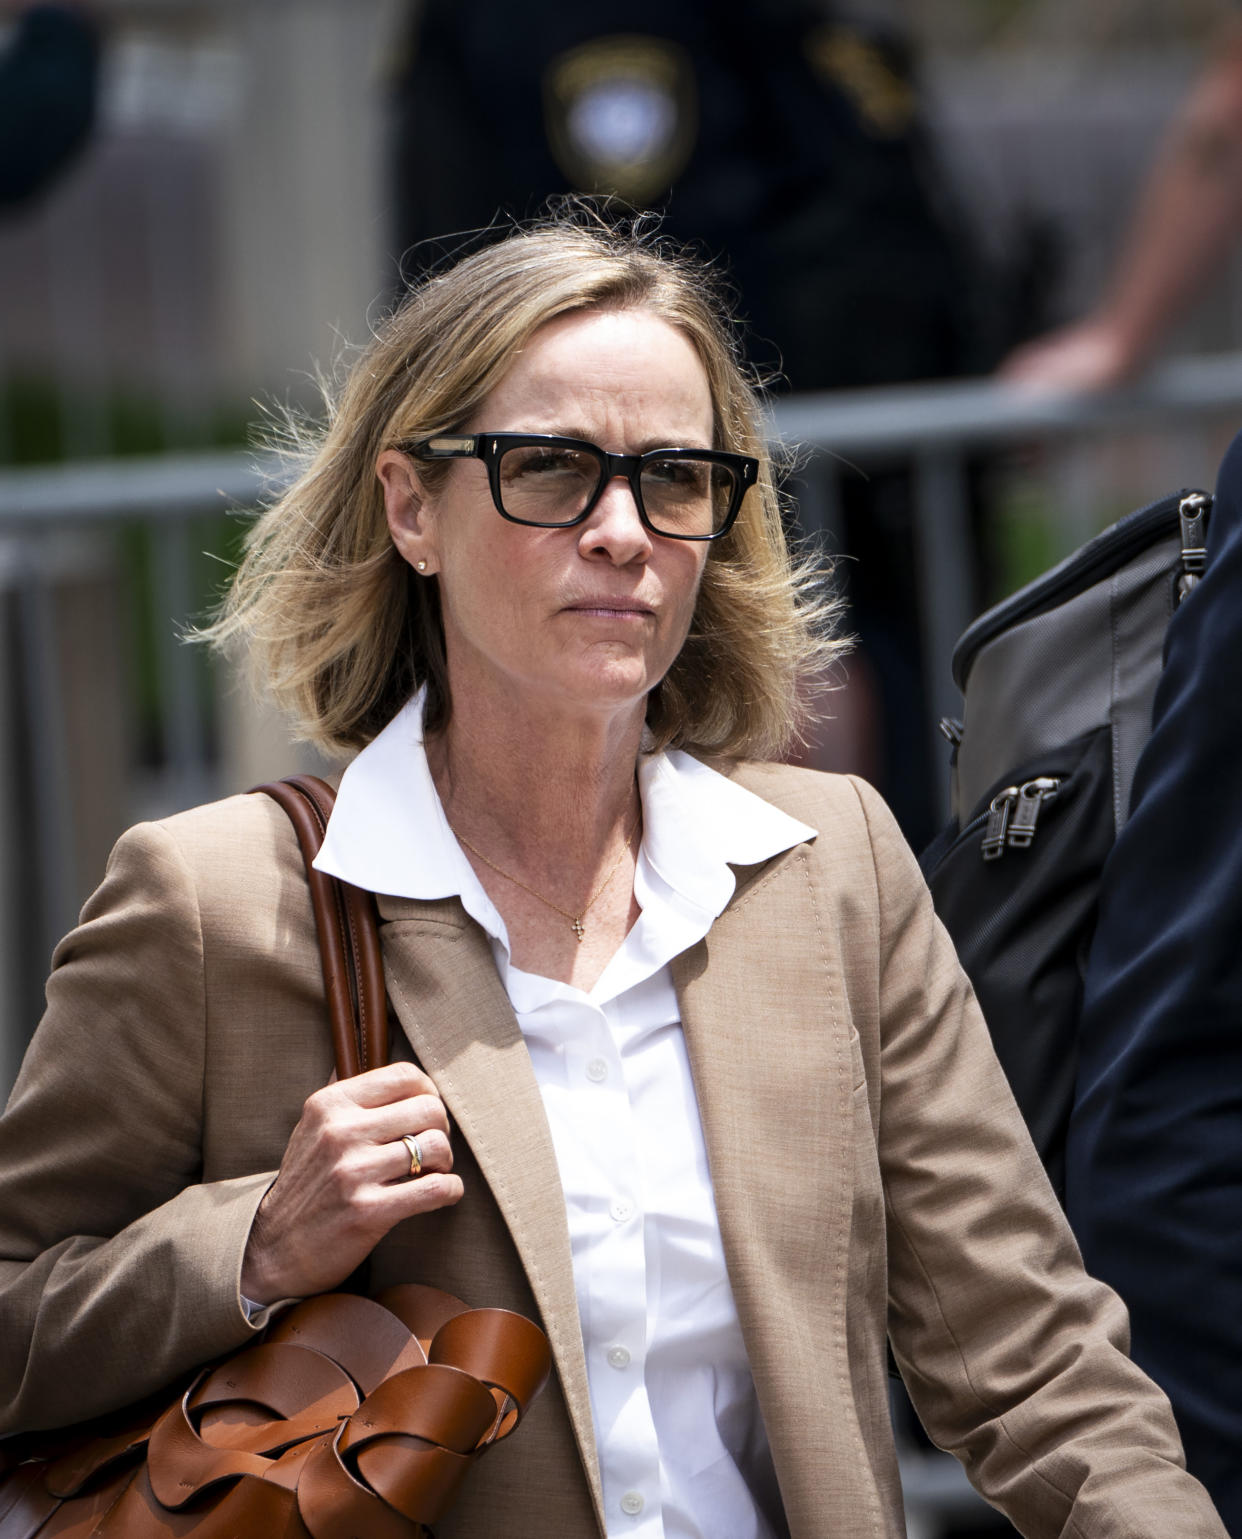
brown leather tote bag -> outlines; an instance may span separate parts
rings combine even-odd
[[[0,1443],[0,1539],[153,1539],[184,1535],[212,1539],[426,1539],[478,1456],[514,1430],[551,1370],[548,1340],[534,1323],[509,1311],[471,1308],[440,1290],[405,1284],[371,1299],[341,1292],[308,1299],[281,1316],[252,1344],[157,1397],[88,1425]],[[256,788],[276,798],[292,819],[307,864],[338,1072],[344,1078],[387,1061],[387,1014],[374,897],[312,868],[335,797],[330,787],[314,777],[300,776]]]

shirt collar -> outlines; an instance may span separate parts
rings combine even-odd
[[[430,900],[459,896],[465,908],[493,937],[504,937],[504,925],[447,823],[427,762],[422,731],[424,692],[419,691],[345,769],[316,867],[362,888],[395,897]],[[642,756],[638,777],[644,817],[643,855],[664,882],[694,907],[715,918],[726,906],[736,885],[731,866],[756,864],[816,835],[815,831],[684,752],[669,751]]]
[[[640,761],[639,782],[644,814],[644,854],[659,876],[689,903],[714,917],[722,912],[734,892],[735,880],[731,867],[756,864],[816,835],[816,831],[684,752],[671,750],[646,756]]]

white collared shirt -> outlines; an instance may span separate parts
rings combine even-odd
[[[369,890],[418,900],[455,896],[489,936],[497,967],[525,1039],[546,1110],[565,1196],[608,1534],[637,1539],[771,1539],[785,1529],[771,1459],[725,1265],[700,1119],[669,962],[705,935],[734,892],[733,864],[756,864],[814,835],[812,830],[682,752],[645,755],[638,766],[644,830],[634,878],[640,917],[589,993],[511,965],[506,927],[452,833],[435,790],[422,745],[422,697],[417,695],[347,768],[316,866]]]

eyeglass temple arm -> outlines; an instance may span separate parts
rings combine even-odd
[[[438,436],[424,440],[414,445],[414,454],[426,459],[435,459],[459,457],[476,454],[479,442],[479,435],[467,435],[463,436]]]

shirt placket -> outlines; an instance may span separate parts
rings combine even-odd
[[[648,1286],[637,1128],[621,1062],[604,1009],[582,997],[575,1007],[575,1029],[566,1034],[567,1109],[585,1176],[580,1199],[589,1212],[588,1243],[575,1248],[574,1267],[587,1359],[609,1534],[630,1535],[637,1539],[663,1539],[659,1450],[644,1375],[647,1340]]]

